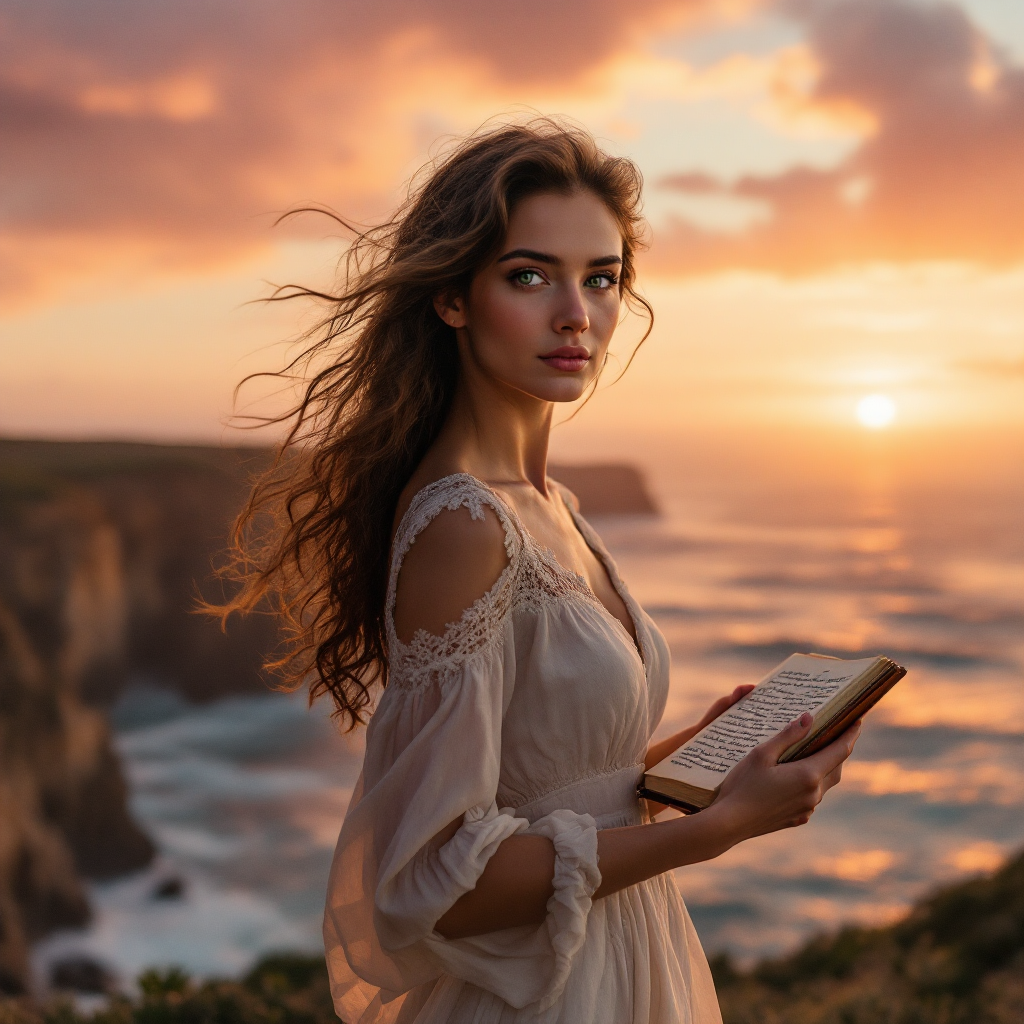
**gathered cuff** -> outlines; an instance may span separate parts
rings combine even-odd
[[[554,892],[547,904],[547,930],[555,958],[554,968],[546,991],[541,998],[538,1009],[542,1013],[560,998],[570,973],[573,960],[585,941],[587,920],[592,904],[592,897],[602,881],[598,863],[596,822],[591,815],[561,809],[552,812],[531,824],[525,834],[544,835],[552,841],[555,851]]]
[[[442,916],[458,898],[475,887],[487,864],[501,843],[510,836],[525,829],[528,823],[524,819],[515,817],[507,810],[499,811],[494,803],[485,811],[473,807],[465,813],[463,824],[451,839],[440,848],[437,855],[439,865],[447,876],[446,897],[451,900],[438,917]]]
[[[377,890],[374,918],[376,932],[382,948],[392,954],[409,947],[433,933],[436,923],[460,897],[475,887],[488,862],[501,843],[510,836],[525,829],[528,822],[501,811],[492,803],[489,808],[472,808],[465,813],[463,823],[453,836],[437,850],[425,848],[404,871]]]

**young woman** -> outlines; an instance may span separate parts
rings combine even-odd
[[[729,777],[714,805],[697,815],[656,822],[635,793],[640,774],[750,690],[742,686],[713,705],[700,723],[651,746],[666,701],[670,653],[656,626],[631,597],[603,543],[579,513],[574,497],[545,473],[554,407],[580,398],[597,381],[625,301],[643,304],[634,291],[634,258],[640,239],[640,174],[631,162],[603,154],[585,131],[544,120],[478,133],[438,164],[391,223],[359,237],[350,252],[345,290],[331,302],[323,333],[308,354],[311,376],[278,472],[255,492],[241,535],[269,508],[285,509],[283,524],[267,533],[237,607],[249,608],[271,591],[292,625],[295,644],[287,665],[297,678],[313,676],[312,695],[329,692],[349,726],[369,718],[364,766],[340,835],[328,890],[324,935],[337,1011],[345,1021],[663,1023],[721,1021],[709,969],[671,871],[717,856],[747,838],[805,823],[851,752],[857,728],[805,761],[778,766],[777,756],[808,729],[799,721],[753,752]]]

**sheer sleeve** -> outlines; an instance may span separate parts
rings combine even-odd
[[[420,632],[409,646],[396,641],[390,619],[397,567],[417,532],[440,507],[457,507],[449,493],[439,507],[411,508],[411,528],[397,536],[388,605],[392,676],[367,729],[364,765],[340,834],[328,887],[324,937],[336,1009],[347,1023],[394,1020],[405,993],[447,974],[489,990],[513,1006],[550,1005],[561,993],[574,955],[583,944],[592,895],[600,883],[595,822],[590,816],[559,810],[533,823],[496,804],[500,768],[502,720],[512,695],[516,671],[511,609],[517,562],[517,539],[504,513],[482,488],[456,494],[474,515],[483,514],[479,502],[491,503],[505,526],[510,563],[494,587],[439,638]],[[435,929],[436,922],[465,893],[472,890],[501,841],[524,831],[550,837],[557,853],[553,891],[545,923],[448,941]]]

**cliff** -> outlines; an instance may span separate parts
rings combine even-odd
[[[268,456],[264,450],[166,446],[122,443],[0,441],[0,515],[9,527],[0,533],[0,558],[18,560],[32,579],[36,638],[44,643],[57,627],[55,610],[80,621],[74,671],[84,700],[100,707],[114,701],[130,677],[161,683],[197,702],[261,688],[260,663],[277,636],[272,620],[258,616],[231,623],[226,634],[215,621],[193,612],[197,595],[218,596],[211,579],[213,565],[225,548],[230,524],[247,494],[250,476],[264,465]],[[71,580],[54,571],[58,563],[79,565],[72,589],[63,590]],[[85,519],[91,523],[87,538],[80,528]]]
[[[131,680],[157,682],[196,702],[265,687],[259,666],[278,638],[273,620],[259,616],[231,622],[226,633],[210,618],[193,613],[197,596],[218,597],[211,571],[226,546],[229,528],[248,491],[250,477],[268,463],[267,450],[129,444],[0,440],[0,991],[18,992],[26,986],[28,944],[55,928],[84,924],[90,915],[81,879],[110,877],[142,866],[153,856],[152,844],[128,815],[125,783],[100,709],[112,703]],[[578,494],[585,513],[648,512],[654,508],[636,471],[624,466],[555,467],[552,472]]]
[[[637,514],[656,514],[658,510],[639,471],[631,465],[610,463],[606,464],[572,465],[552,464],[549,468],[549,475],[573,491],[579,500],[581,512],[586,516]]]
[[[264,688],[259,665],[277,640],[275,623],[267,617],[232,618],[225,634],[218,623],[193,611],[197,595],[218,596],[211,568],[224,551],[231,522],[246,496],[251,476],[267,464],[267,450],[88,442],[0,441],[0,519],[8,524],[0,533],[0,559],[20,563],[23,577],[32,577],[34,640],[45,644],[56,627],[55,612],[81,620],[75,634],[78,648],[68,652],[82,697],[100,707],[114,702],[129,678],[146,679],[174,689],[194,702]],[[585,515],[654,513],[656,508],[637,469],[627,465],[551,466],[551,474],[575,492]],[[78,564],[73,591],[61,592],[67,580],[54,570],[57,564]],[[87,519],[91,524],[86,536],[81,527]]]
[[[0,773],[0,991],[19,992],[27,984],[29,943],[55,928],[84,924],[90,916],[81,878],[106,878],[144,865],[153,856],[153,846],[127,813],[125,784],[103,716],[83,703],[77,691],[84,671],[106,665],[123,635],[124,606],[114,554],[114,535],[97,509],[82,501],[67,507],[59,501],[26,501],[0,506]]]
[[[197,700],[261,686],[258,664],[275,635],[269,621],[254,619],[223,635],[217,624],[192,613],[198,581],[209,579],[211,560],[223,549],[229,523],[246,493],[246,463],[253,453],[133,445],[69,444],[0,441],[0,990],[18,992],[26,987],[29,944],[53,929],[84,924],[90,915],[82,880],[112,877],[147,864],[154,847],[129,815],[125,781],[100,706],[111,702],[132,676],[160,681]]]

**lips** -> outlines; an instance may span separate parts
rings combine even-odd
[[[565,372],[576,372],[585,367],[590,358],[590,354],[587,349],[581,346],[563,346],[540,357],[545,363],[556,369]]]

